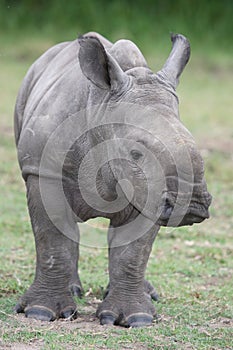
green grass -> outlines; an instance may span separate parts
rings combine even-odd
[[[24,186],[18,167],[14,143],[12,118],[15,99],[21,81],[27,69],[35,58],[54,42],[52,38],[47,39],[37,35],[33,36],[28,36],[18,42],[15,38],[1,38],[0,75],[0,194],[0,350],[11,346],[20,349],[80,349],[212,349],[216,350],[232,349],[233,315],[233,214],[232,200],[233,190],[232,149],[233,143],[232,100],[233,82],[231,57],[227,53],[216,51],[203,56],[194,52],[193,57],[181,79],[179,90],[181,117],[195,137],[201,149],[206,165],[206,175],[209,189],[213,196],[213,204],[211,210],[211,219],[199,225],[177,229],[162,229],[155,242],[148,266],[147,277],[156,287],[161,299],[156,305],[158,316],[153,326],[143,329],[125,329],[118,327],[101,327],[93,314],[108,280],[107,269],[107,250],[90,246],[106,246],[106,231],[102,228],[108,224],[102,219],[83,225],[81,231],[82,241],[80,261],[80,275],[87,295],[78,303],[79,317],[75,322],[59,321],[48,323],[25,320],[24,315],[15,315],[12,310],[18,299],[33,280],[35,263],[34,243],[27,211]],[[155,44],[148,57],[151,67],[158,69],[166,56],[170,44],[162,51]]]

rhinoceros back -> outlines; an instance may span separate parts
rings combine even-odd
[[[23,82],[17,98],[15,110],[15,137],[18,150],[18,158],[24,179],[30,174],[34,174],[38,175],[40,162],[43,150],[50,136],[57,127],[70,115],[85,107],[86,101],[87,82],[80,69],[78,58],[78,40],[72,42],[68,42],[56,45],[43,54],[30,68]]]

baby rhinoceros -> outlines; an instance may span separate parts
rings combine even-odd
[[[16,312],[24,312],[26,317],[50,321],[60,318],[77,318],[76,305],[72,296],[82,296],[82,287],[78,273],[78,262],[79,234],[77,222],[84,222],[91,218],[104,217],[110,220],[108,235],[109,259],[109,283],[104,298],[96,311],[102,325],[111,324],[132,327],[144,326],[152,323],[156,311],[151,300],[157,298],[154,288],[144,277],[153,242],[161,225],[174,227],[199,223],[209,217],[208,209],[212,200],[205,183],[203,161],[191,135],[180,121],[176,91],[178,80],[190,56],[190,46],[188,40],[180,34],[172,35],[172,50],[163,68],[155,74],[149,68],[144,57],[135,44],[127,40],[120,40],[113,44],[97,33],[89,33],[76,40],[56,45],[43,54],[30,68],[19,91],[15,111],[15,134],[19,162],[26,185],[29,212],[36,245],[36,269],[34,282],[21,298],[16,308]]]

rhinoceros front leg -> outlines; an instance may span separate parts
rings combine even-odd
[[[34,176],[29,176],[27,182],[27,186],[28,206],[35,238],[36,250],[37,257],[36,260],[36,272],[34,281],[30,287],[21,298],[16,308],[16,312],[24,312],[26,317],[50,321],[60,317],[65,318],[76,316],[76,305],[71,294],[80,296],[82,289],[77,271],[78,253],[78,236],[76,242],[60,232],[53,222],[57,221],[68,227],[73,227],[75,236],[75,223],[67,217],[67,208],[63,197],[56,192],[56,183],[52,180],[46,180],[45,187],[52,207],[53,215],[52,221],[49,217],[42,201],[38,177]]]
[[[97,310],[97,314],[101,324],[117,324],[132,327],[137,327],[151,324],[155,315],[155,309],[152,303],[151,298],[145,291],[145,281],[144,276],[146,267],[151,250],[153,242],[158,231],[158,227],[154,226],[140,237],[133,241],[123,245],[119,246],[119,234],[123,237],[125,229],[123,225],[120,231],[116,228],[110,228],[109,251],[109,290],[104,300]]]

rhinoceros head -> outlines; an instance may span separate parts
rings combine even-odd
[[[90,88],[90,97],[92,106],[96,106],[93,118],[98,120],[97,126],[101,124],[103,140],[107,141],[107,161],[115,180],[114,187],[108,176],[104,175],[109,188],[114,188],[118,195],[123,194],[132,205],[141,213],[158,224],[166,226],[173,226],[188,225],[200,222],[209,217],[208,208],[211,201],[204,178],[204,170],[203,161],[191,135],[179,119],[178,102],[176,91],[179,77],[188,61],[190,54],[190,46],[188,41],[183,35],[172,35],[172,50],[163,68],[156,75],[149,69],[143,56],[137,47],[131,41],[121,40],[106,50],[97,38],[89,37],[80,39],[79,61],[83,74],[91,81]]]

